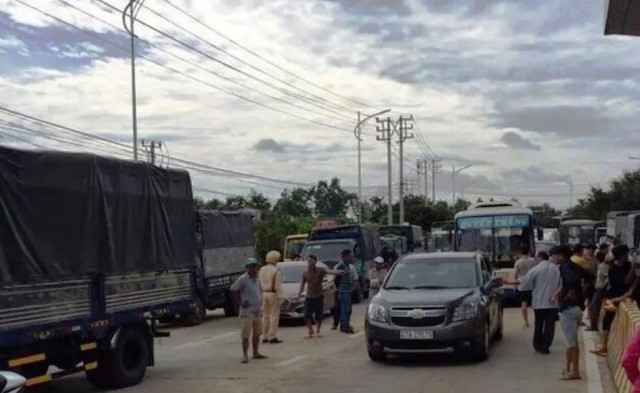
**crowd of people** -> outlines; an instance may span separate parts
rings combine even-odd
[[[562,379],[567,380],[581,379],[579,364],[578,330],[582,326],[588,331],[601,331],[600,347],[591,352],[595,355],[606,357],[608,337],[618,304],[626,298],[630,298],[638,302],[640,298],[640,268],[633,268],[633,256],[630,249],[624,244],[613,246],[604,244],[599,247],[591,244],[586,246],[580,245],[560,245],[552,248],[549,253],[542,251],[537,253],[535,260],[531,259],[528,249],[523,248],[521,258],[516,262],[515,269],[516,279],[508,284],[517,285],[525,327],[529,326],[527,309],[530,305],[534,312],[533,348],[541,354],[549,354],[555,331],[556,323],[559,319],[566,346],[566,353]],[[637,351],[640,358],[640,335],[638,335]],[[636,359],[634,376],[638,375]]]
[[[236,294],[240,313],[242,348],[242,363],[248,363],[251,344],[253,359],[267,359],[260,351],[260,336],[264,344],[278,344],[283,342],[277,336],[281,306],[283,301],[282,282],[282,272],[276,267],[282,255],[277,251],[270,251],[266,256],[266,264],[262,267],[253,257],[246,261],[246,272],[238,278],[231,287],[231,291]],[[311,255],[307,257],[307,268],[302,277],[298,298],[304,294],[304,318],[308,331],[306,338],[322,337],[321,328],[325,310],[324,303],[323,283],[325,275],[333,275],[336,288],[332,330],[339,330],[344,333],[355,334],[355,329],[351,326],[352,296],[353,290],[358,290],[358,272],[354,265],[355,260],[352,251],[347,249],[341,252],[341,260],[332,271],[318,266],[317,256]],[[368,272],[372,290],[374,294],[386,276],[386,264],[383,257],[378,257],[374,260],[375,267]]]

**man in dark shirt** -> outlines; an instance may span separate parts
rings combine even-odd
[[[582,317],[582,311],[584,307],[584,297],[582,287],[582,282],[587,273],[578,264],[571,262],[572,249],[566,245],[559,245],[553,252],[554,257],[558,263],[559,261],[562,285],[558,295],[558,299],[560,314],[560,323],[564,335],[567,348],[566,353],[566,363],[562,379],[565,380],[572,380],[581,379],[579,368],[579,360],[578,327]]]
[[[328,274],[335,276],[341,274],[336,272],[317,267],[317,257],[314,255],[309,255],[307,259],[308,265],[308,270],[304,273],[298,297],[302,297],[306,284],[307,290],[304,307],[304,316],[307,327],[309,331],[307,338],[314,338],[313,324],[315,320],[317,326],[316,331],[317,337],[321,337],[320,331],[324,312],[324,286],[323,288],[324,277]]]

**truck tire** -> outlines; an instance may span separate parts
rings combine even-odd
[[[147,335],[142,327],[132,327],[128,328],[123,328],[118,339],[115,350],[102,350],[99,355],[98,368],[94,370],[87,372],[87,376],[90,382],[96,387],[102,389],[110,388],[113,389],[118,389],[137,385],[143,378],[150,360],[152,351]]]
[[[227,294],[226,299],[226,301],[224,307],[225,316],[230,317],[237,317],[239,314],[239,308],[238,306],[230,294]]]
[[[185,315],[184,319],[186,326],[195,326],[199,325],[203,322],[205,315],[206,317],[206,312],[203,305],[199,299],[195,308],[192,312]]]

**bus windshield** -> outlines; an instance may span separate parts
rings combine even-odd
[[[508,267],[513,265],[517,259],[524,245],[533,250],[533,222],[528,215],[495,216],[463,217],[456,219],[456,251],[480,251],[490,254],[497,267],[503,266]]]

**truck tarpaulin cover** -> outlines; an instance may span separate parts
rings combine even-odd
[[[199,230],[202,251],[201,256],[202,267],[205,277],[219,277],[244,271],[246,259],[255,256],[253,240],[253,222],[252,215],[246,212],[198,211]]]
[[[187,172],[163,169],[144,163],[127,161],[84,154],[18,150],[0,147],[0,285],[80,277],[96,272],[111,274],[162,270],[169,268],[191,267],[195,256],[195,236],[194,207],[190,179]]]
[[[202,244],[204,249],[224,248],[233,247],[253,247],[253,224],[251,214],[244,212],[203,211],[198,211],[198,217],[201,226]]]

